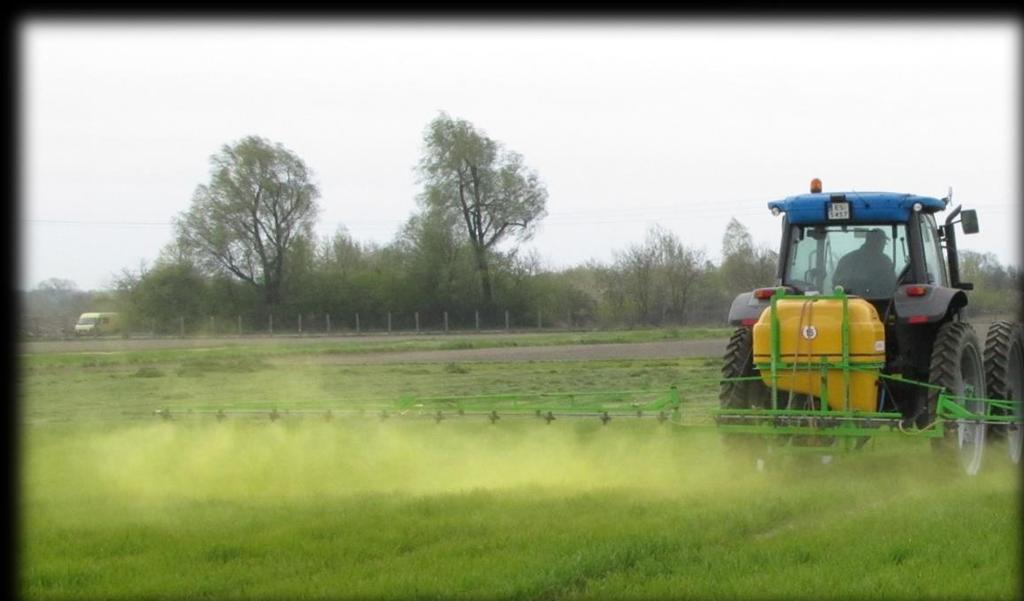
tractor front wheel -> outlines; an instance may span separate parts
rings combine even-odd
[[[987,414],[987,404],[970,398],[984,398],[986,394],[985,375],[981,346],[973,329],[968,323],[958,321],[944,323],[938,330],[932,351],[929,374],[929,383],[940,388],[953,397],[953,401],[968,411],[983,416]],[[938,415],[939,389],[930,389],[928,393],[928,408],[929,420],[935,427],[944,429],[943,436],[932,440],[936,449],[943,451],[955,451],[963,469],[968,475],[975,475],[980,470],[985,442],[986,424],[964,419],[956,420],[955,428],[945,428],[944,420]]]
[[[986,338],[984,357],[987,391],[989,398],[1013,401],[1012,410],[999,412],[1015,416],[1017,421],[992,430],[1004,435],[1007,441],[1010,459],[1015,464],[1020,463],[1024,426],[1020,423],[1024,401],[1024,330],[1020,325],[1005,321],[997,321],[990,325]]]

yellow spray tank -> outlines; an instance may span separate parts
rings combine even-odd
[[[782,391],[812,395],[821,398],[825,387],[830,409],[841,411],[876,411],[878,370],[885,362],[885,344],[884,327],[874,306],[860,298],[824,297],[774,298],[775,314],[778,321],[778,343],[779,361],[776,365],[779,409],[784,408],[788,394],[783,396]],[[765,383],[772,386],[772,310],[770,306],[763,311],[753,329],[753,359]],[[843,363],[843,303],[847,305],[849,365],[848,379],[844,379]],[[823,387],[823,372],[827,372],[827,385]]]

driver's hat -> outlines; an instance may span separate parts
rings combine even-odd
[[[877,241],[884,242],[888,240],[888,236],[886,234],[881,228],[875,228],[868,231],[866,235],[866,239],[873,242]]]

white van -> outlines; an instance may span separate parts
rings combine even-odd
[[[79,319],[75,326],[75,334],[79,336],[87,335],[96,336],[117,333],[120,329],[119,313],[105,312],[95,312],[93,313],[83,313]]]

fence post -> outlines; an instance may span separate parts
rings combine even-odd
[[[417,335],[420,331],[420,326],[419,315],[418,311],[414,313],[415,319],[415,328]]]
[[[326,331],[329,335],[331,329],[330,314],[326,314]]]
[[[570,331],[572,328],[572,316],[571,309],[567,311],[567,327]]]
[[[215,316],[211,315],[210,319],[211,323],[211,329],[210,327],[211,335],[215,335],[216,330],[215,325]]]
[[[184,338],[184,320],[183,316],[179,316],[179,334],[181,338]]]
[[[510,325],[509,316],[509,311],[506,309],[504,313],[505,319],[505,330],[509,330]]]
[[[388,334],[391,334],[392,330],[392,313],[389,311],[387,315],[387,330]]]
[[[537,327],[539,330],[542,326],[542,319],[541,312],[542,311],[538,310],[537,317]]]
[[[269,333],[272,337],[273,333],[273,316],[271,313],[269,316]]]
[[[241,315],[237,315],[237,323],[238,335],[241,336],[242,334],[242,319]]]
[[[479,314],[479,311],[475,309],[474,314],[475,312],[475,328],[478,332],[480,328]]]
[[[156,336],[156,320],[152,318],[151,323],[151,337],[155,338]]]
[[[355,316],[356,331],[358,335],[360,332],[360,322],[359,315],[360,314],[356,313]]]
[[[448,312],[444,310],[444,332],[448,334],[449,327],[448,316]]]
[[[301,336],[302,332],[302,316],[301,312],[298,316],[298,332]]]

